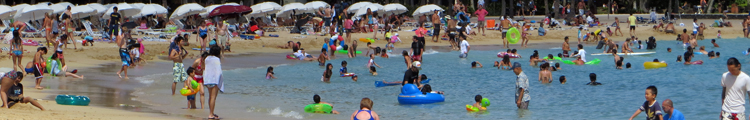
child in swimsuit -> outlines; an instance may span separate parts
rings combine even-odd
[[[186,96],[189,104],[187,108],[190,109],[196,109],[195,102],[195,94],[191,95]],[[189,91],[196,91],[194,90],[199,88],[193,88],[191,84],[191,81],[195,81],[192,77],[188,77],[188,79],[184,81],[184,86],[189,89],[191,90]],[[195,72],[195,68],[189,67],[186,72],[187,72],[189,76],[193,76],[195,75],[194,70]],[[200,84],[199,87],[201,87]]]
[[[269,66],[267,70],[266,77],[266,79],[272,79],[270,78],[276,79],[275,75],[274,77],[273,67]]]

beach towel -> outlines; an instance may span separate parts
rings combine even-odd
[[[223,85],[223,78],[222,74],[221,63],[219,58],[214,56],[208,56],[205,61],[205,65],[203,77],[204,77],[204,84],[215,84],[219,87],[221,92],[225,91],[224,90]]]

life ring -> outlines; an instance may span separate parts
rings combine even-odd
[[[55,76],[57,75],[53,73],[53,67],[56,67],[57,70],[62,70],[62,65],[60,60],[58,59],[53,61],[56,61],[57,65],[58,66],[52,66],[52,63],[50,63],[54,60],[50,56],[41,66],[45,67],[48,72],[49,73],[53,76]],[[43,69],[42,71],[44,71]]]
[[[374,39],[368,38],[359,38],[359,41],[365,42],[368,43],[366,42],[374,43],[375,42]]]
[[[428,104],[440,102],[444,102],[445,101],[445,97],[441,94],[433,93],[427,93],[423,94],[417,87],[416,85],[412,84],[406,84],[402,87],[401,92],[398,96],[398,102],[401,104]]]
[[[297,59],[296,56],[294,56],[290,54],[285,57],[288,59]]]
[[[507,56],[508,54],[509,58],[520,58],[520,56],[513,54],[505,52],[501,52],[497,54],[498,59],[499,58],[503,58],[506,54]]]
[[[304,107],[304,111],[308,113],[331,113],[332,109],[331,105],[318,103],[316,104],[310,104]]]
[[[471,105],[466,105],[466,110],[470,112],[477,112],[481,110],[486,110],[486,107],[484,107],[478,108]]]
[[[356,75],[355,73],[345,73],[340,75],[342,77],[350,77]]]
[[[89,97],[85,96],[67,95],[60,95],[56,96],[55,100],[57,104],[68,105],[76,105],[85,106],[89,105],[90,101]]]
[[[658,68],[667,67],[667,64],[666,63],[658,62],[644,62],[643,65],[645,68],[646,69],[653,69]]]
[[[521,40],[521,35],[517,28],[513,27],[511,28],[507,31],[506,38],[507,38],[509,43],[511,44],[515,44],[517,43],[520,38]],[[515,37],[512,37],[512,35],[515,35]]]
[[[693,52],[693,54],[700,55],[704,54],[701,52]]]
[[[194,90],[191,91],[191,90],[186,87],[181,89],[180,92],[183,96],[188,96],[193,95],[200,91],[200,86],[199,88],[200,84],[196,82],[198,81],[192,80],[190,81],[191,85],[191,86]]]

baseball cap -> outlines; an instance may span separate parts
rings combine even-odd
[[[513,69],[521,67],[521,64],[518,62],[514,62],[511,68],[509,69]]]
[[[396,36],[399,36],[399,34],[397,33],[393,34]]]

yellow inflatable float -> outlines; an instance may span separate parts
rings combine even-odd
[[[645,69],[653,69],[667,67],[667,64],[666,63],[658,62],[644,62],[644,64],[643,64]]]

